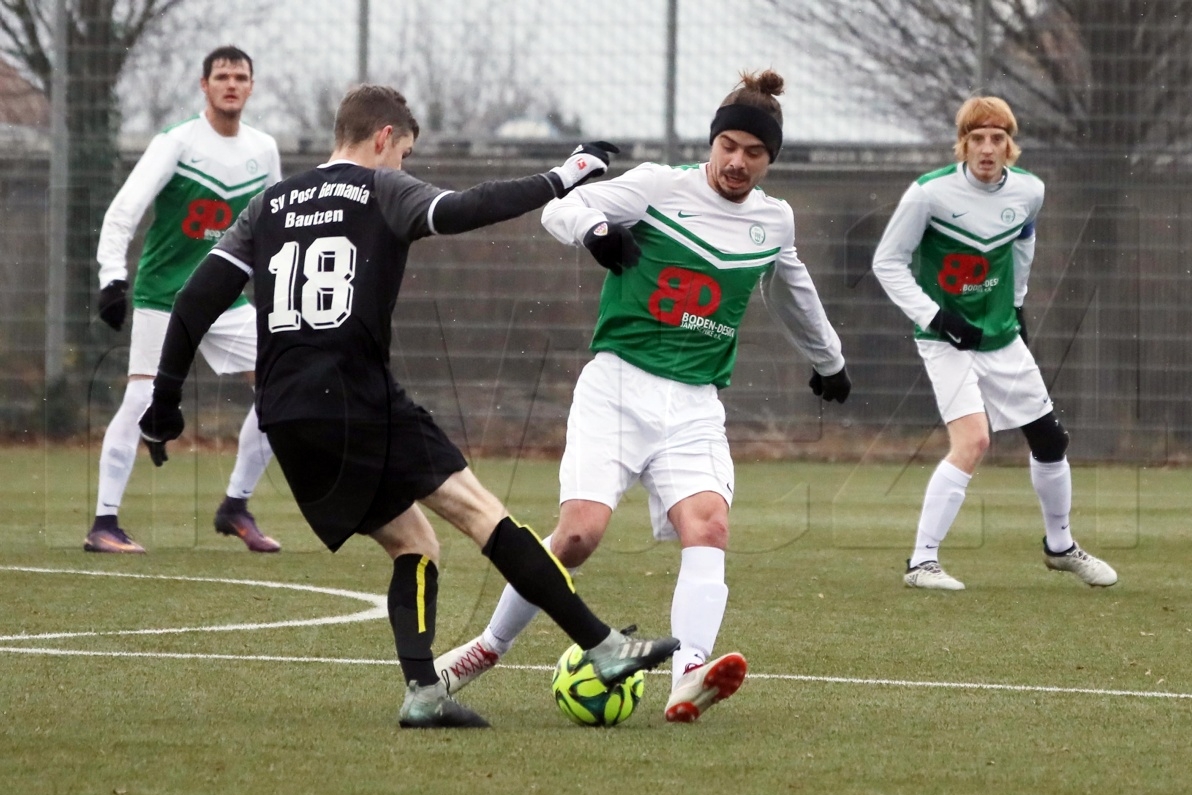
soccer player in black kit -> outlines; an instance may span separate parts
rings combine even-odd
[[[254,198],[177,296],[154,383],[153,400],[139,423],[156,465],[166,461],[165,444],[182,433],[181,390],[202,336],[253,279],[258,323],[257,416],[306,520],[332,552],[354,534],[370,535],[394,560],[387,607],[407,688],[398,719],[403,728],[484,727],[488,722],[450,697],[433,664],[439,545],[433,529],[417,503],[424,504],[471,538],[520,595],[542,608],[588,655],[599,678],[611,684],[669,658],[679,643],[674,638],[632,639],[601,622],[578,596],[568,573],[531,530],[512,519],[500,501],[479,483],[459,451],[424,409],[412,402],[390,372],[390,325],[411,242],[430,235],[460,233],[522,215],[605,171],[613,146],[599,142],[579,146],[566,162],[544,174],[486,183],[455,193],[425,183],[400,170],[418,135],[418,126],[402,94],[385,86],[363,85],[349,91],[336,112],[335,149],[327,163],[276,184]]]

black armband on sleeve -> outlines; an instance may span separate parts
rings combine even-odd
[[[434,231],[439,234],[457,234],[517,217],[542,206],[556,197],[555,187],[544,173],[516,179],[485,182],[468,189],[443,195],[434,207],[432,221]]]
[[[153,387],[166,393],[175,388],[180,394],[182,385],[189,371],[200,342],[215,320],[234,303],[241,293],[248,280],[247,274],[221,256],[209,253],[178,294],[172,310]]]

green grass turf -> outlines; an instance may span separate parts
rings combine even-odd
[[[910,685],[948,683],[1192,694],[1192,583],[1186,564],[1192,540],[1192,470],[1076,468],[1073,528],[1083,544],[1117,566],[1122,581],[1112,589],[1094,590],[1042,568],[1040,519],[1025,467],[981,469],[943,556],[946,567],[969,586],[964,593],[911,592],[900,583],[921,495],[932,466],[739,462],[728,571],[731,596],[718,648],[744,652],[752,674],[738,694],[691,726],[670,726],[661,717],[670,677],[651,674],[637,715],[611,731],[576,728],[552,706],[548,668],[569,643],[546,619],[538,618],[499,668],[462,693],[496,728],[486,732],[413,732],[395,726],[402,686],[385,620],[220,632],[110,634],[121,631],[309,619],[357,613],[370,605],[344,596],[226,583],[17,571],[12,567],[275,582],[384,595],[391,570],[384,554],[362,538],[333,555],[321,550],[290,500],[274,464],[252,505],[263,527],[284,543],[282,554],[259,557],[211,531],[209,522],[232,462],[230,454],[179,452],[159,471],[142,457],[129,488],[121,523],[151,551],[147,556],[93,556],[80,551],[94,503],[94,455],[81,450],[7,448],[1,453],[0,635],[95,632],[108,634],[0,641],[0,648],[90,651],[89,657],[0,651],[0,789],[15,793],[511,793],[588,791],[777,793],[1180,792],[1188,788],[1187,738],[1192,735],[1192,698]],[[635,489],[616,515],[603,547],[576,578],[581,592],[611,624],[636,623],[648,634],[665,634],[678,548],[650,540],[644,494]],[[502,582],[465,538],[438,523],[443,544],[438,650],[468,639],[484,627]],[[480,461],[475,470],[521,519],[548,533],[556,516],[556,462]]]

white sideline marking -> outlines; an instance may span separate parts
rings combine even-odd
[[[190,632],[232,631],[347,623],[387,617],[387,596],[316,586],[267,581],[10,566],[0,566],[0,570],[34,573],[70,574],[242,585],[313,592],[355,599],[374,605],[367,610],[346,615],[290,621],[177,628],[0,636],[1,641],[132,635],[157,635]],[[987,683],[941,682],[869,678],[750,673],[750,679],[914,688],[925,688],[1088,695],[1161,699],[1192,699],[1192,693]],[[156,652],[100,651],[12,646],[0,646],[0,653],[57,656],[106,657],[126,658],[332,664],[337,665],[398,665],[394,659],[378,659]],[[499,664],[499,669],[548,672],[554,670],[554,665],[517,665]],[[655,675],[670,675],[669,670],[646,672]]]
[[[171,575],[165,575],[11,566],[0,566],[0,570],[33,573],[120,577],[126,578],[240,585],[312,592],[355,599],[372,605],[369,609],[350,614],[309,619],[173,628],[104,631],[62,632],[0,636],[0,641],[12,641],[96,637],[178,634],[182,633],[239,631],[291,627],[317,626],[373,620],[387,617],[387,596],[310,585],[265,581]]]
[[[781,674],[749,673],[749,679],[906,687],[1052,693],[1164,699],[1192,699],[1192,693],[1145,691],[986,683],[940,682]],[[382,659],[299,657],[272,655],[242,655],[190,653],[103,651],[0,646],[0,653],[14,653],[34,655],[202,660],[218,660],[242,662],[266,662],[393,666],[398,664],[396,660]],[[554,671],[555,667],[546,665],[513,665],[501,664],[495,667],[510,670],[546,672]],[[669,676],[670,671],[647,671],[650,675]]]
[[[759,679],[768,680],[905,687],[1031,692],[1176,699],[1192,699],[1192,693],[1153,691],[1137,691],[1090,688],[1075,688],[1052,686],[985,683],[941,682],[864,678],[821,676],[790,674],[770,674],[749,672],[747,680]],[[553,671],[555,666],[528,666],[497,664],[497,668]],[[671,675],[669,670],[646,672],[655,675]]]
[[[98,651],[27,647],[0,647],[0,652],[20,653],[34,655],[134,658],[152,658],[190,660],[223,660],[241,662],[264,662],[315,663],[349,665],[398,665],[397,660],[278,656],[274,655],[240,655],[205,653],[139,652],[123,651]]]

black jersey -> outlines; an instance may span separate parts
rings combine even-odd
[[[278,421],[315,418],[359,420],[387,418],[395,386],[389,369],[390,323],[406,265],[409,244],[432,233],[429,211],[443,191],[398,170],[376,170],[338,161],[279,182],[256,197],[218,246],[221,252],[251,268],[258,318],[257,403],[262,427]]]
[[[334,161],[279,183],[256,196],[178,294],[162,349],[154,391],[180,391],[200,341],[218,316],[239,297],[247,279],[254,279],[258,321],[257,406],[261,428],[283,421],[316,419],[386,421],[405,399],[389,370],[390,325],[411,242],[432,234],[456,234],[517,217],[562,194],[558,176],[554,172],[487,182],[456,192],[436,188],[401,171],[368,168],[346,161]]]

